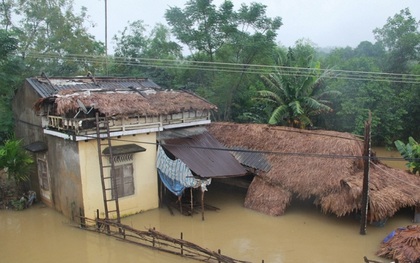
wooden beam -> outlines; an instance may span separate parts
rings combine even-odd
[[[361,221],[360,234],[365,236],[367,225],[367,218],[369,207],[369,174],[371,154],[371,139],[370,141],[371,133],[371,113],[369,110],[369,119],[365,122],[364,141],[364,151],[363,155],[364,167],[364,176],[363,181],[362,198]]]

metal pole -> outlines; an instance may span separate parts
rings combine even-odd
[[[107,0],[105,0],[105,69],[107,77],[108,75],[108,67],[107,63],[108,57],[108,35],[107,30],[108,32],[107,19]]]
[[[371,139],[370,141],[371,133],[370,129],[371,125],[371,113],[369,110],[369,117],[367,122],[365,122],[364,147],[363,162],[364,160],[364,176],[363,181],[362,198],[361,221],[360,234],[365,236],[367,225],[367,218],[369,205],[369,174],[371,154]]]

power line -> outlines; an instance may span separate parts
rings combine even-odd
[[[374,163],[373,164],[374,166],[386,174],[390,177],[391,177],[405,184],[412,186],[412,187],[420,189],[420,186],[412,184],[403,180],[402,179],[395,176],[391,174],[387,171],[380,167]]]
[[[278,74],[289,76],[313,77],[315,72],[324,74],[323,78],[352,80],[367,81],[390,82],[413,84],[420,84],[420,75],[408,74],[402,74],[378,72],[358,71],[342,70],[292,67],[268,65],[248,64],[217,62],[194,61],[162,59],[140,58],[114,57],[112,62],[116,65],[121,65],[139,67],[147,67],[166,68],[190,70],[213,71],[219,72],[234,73],[261,74],[259,75]],[[36,53],[32,52],[26,56],[37,59],[56,59],[76,61],[83,61],[93,63],[106,63],[107,59],[102,56],[70,54],[64,55],[54,53]]]
[[[272,155],[279,155],[297,157],[325,158],[332,159],[366,159],[370,157],[360,155],[350,155],[328,154],[311,153],[295,152],[267,151],[265,150],[240,149],[236,149],[225,147],[206,147],[202,146],[182,145],[176,144],[176,145],[164,143],[156,142],[146,142],[116,138],[111,138],[112,141],[125,142],[144,144],[153,145],[171,146],[175,146],[185,148],[197,149],[217,151],[240,152],[246,153],[250,153]],[[384,157],[376,156],[370,158],[373,160],[377,160],[400,161],[405,161],[405,159],[401,157]],[[83,135],[83,137],[91,138],[92,139],[96,139],[96,135]],[[337,137],[324,134],[324,136],[331,137]],[[420,161],[420,159],[412,159],[412,161]]]

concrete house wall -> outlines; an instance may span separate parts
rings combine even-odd
[[[35,90],[31,88],[29,84],[26,81],[23,86],[17,90],[13,100],[12,105],[15,123],[15,134],[16,138],[21,139],[24,146],[35,141],[43,141],[47,142],[47,139],[44,135],[41,123],[41,117],[35,115],[32,107],[34,103],[39,97]],[[30,176],[30,186],[32,190],[36,191],[39,200],[41,195],[40,190],[39,182],[37,174],[36,163]],[[34,161],[39,157],[45,159],[45,154],[33,154]]]
[[[52,136],[46,136],[48,139],[48,156],[47,161],[49,172],[52,203],[51,205],[58,211],[62,213],[67,217],[73,219],[80,214],[79,209],[83,209],[83,199],[81,175],[82,175],[79,163],[79,150],[78,143],[76,142]]]
[[[153,209],[158,207],[158,191],[156,161],[156,133],[150,133],[148,134],[138,134],[134,136],[123,136],[112,141],[113,146],[123,145],[129,143],[134,143],[146,149],[146,151],[133,154],[133,159],[134,195],[119,198],[120,216],[125,216],[148,210]],[[83,198],[83,205],[86,217],[94,218],[96,215],[96,210],[99,209],[101,218],[104,216],[104,202],[102,196],[102,187],[100,177],[100,170],[98,158],[98,148],[96,140],[79,141],[79,158],[78,162],[80,163]],[[112,210],[116,208],[111,207],[108,209]]]
[[[28,79],[23,86],[16,93],[13,102],[13,109],[15,121],[15,133],[17,138],[22,139],[25,146],[37,142],[42,142],[46,146],[44,150],[33,152],[34,160],[34,168],[31,177],[31,189],[37,192],[37,199],[60,212],[68,218],[75,220],[81,212],[89,218],[95,218],[97,209],[99,209],[101,218],[104,216],[104,201],[101,180],[97,140],[93,137],[83,137],[71,136],[59,129],[50,129],[49,116],[46,111],[39,116],[34,111],[34,105],[39,99],[48,97],[40,87],[34,87]],[[185,113],[181,113],[177,124],[161,117],[156,119],[159,125],[154,124],[140,128],[134,132],[129,131],[125,134],[113,135],[112,140],[112,146],[128,144],[136,144],[146,150],[132,154],[134,194],[119,198],[120,215],[125,216],[152,209],[157,208],[159,204],[158,187],[158,180],[156,164],[157,152],[157,132],[162,126],[162,120],[166,123],[168,129],[180,126],[187,126],[196,125],[201,122],[208,123],[209,114],[186,116]],[[184,123],[184,118],[189,117],[194,118],[192,124]],[[115,210],[112,206],[108,210]]]
[[[32,87],[26,81],[24,86],[16,92],[13,102],[13,108],[15,123],[15,134],[17,138],[22,140],[24,146],[37,141],[41,141],[47,144],[48,150],[45,152],[33,153],[34,163],[34,167],[30,176],[30,185],[31,189],[36,191],[38,200],[43,202],[70,218],[79,214],[79,207],[83,208],[83,197],[81,189],[81,179],[80,167],[78,163],[79,156],[78,143],[60,138],[44,134],[41,116],[37,116],[34,112],[33,105],[40,97]],[[38,159],[46,162],[48,171],[50,191],[46,191],[40,188],[40,178],[38,177],[37,164]]]

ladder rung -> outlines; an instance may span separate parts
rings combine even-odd
[[[111,199],[107,199],[106,202],[116,201],[117,200],[113,198]]]

